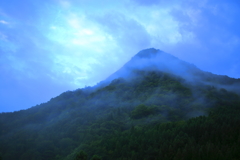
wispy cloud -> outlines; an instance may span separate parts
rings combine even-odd
[[[2,20],[0,20],[0,23],[3,24],[8,25],[9,23],[9,22]]]

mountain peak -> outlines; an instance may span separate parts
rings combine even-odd
[[[195,66],[191,64],[181,60],[174,56],[158,49],[152,48],[148,48],[150,49],[146,49],[142,50],[132,57],[133,58],[129,61],[121,68],[113,74],[106,79],[108,80],[112,80],[120,77],[124,78],[133,76],[132,71],[140,70],[145,71],[158,71],[165,72],[180,76],[187,76],[191,71],[198,70]]]
[[[139,52],[135,55],[135,57],[144,58],[150,58],[156,56],[159,52],[163,52],[159,50],[154,48],[148,48],[150,49],[145,49]]]

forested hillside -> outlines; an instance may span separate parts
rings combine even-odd
[[[240,159],[240,127],[240,97],[238,92],[240,88],[240,80],[217,75],[202,71],[193,65],[182,61],[171,55],[155,49],[148,49],[140,52],[120,69],[108,78],[95,86],[65,92],[47,102],[28,109],[11,113],[0,113],[0,152],[3,160],[55,160],[92,159],[115,160],[132,159],[160,160],[212,159]]]

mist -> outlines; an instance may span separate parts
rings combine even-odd
[[[237,102],[240,99],[238,93],[233,92],[235,88],[239,88],[239,79],[230,78],[226,76],[216,75],[201,70],[194,65],[179,59],[174,56],[157,49],[149,48],[139,52],[117,71],[105,79],[95,85],[64,92],[48,101],[25,110],[18,111],[11,113],[0,113],[0,140],[5,147],[0,145],[0,149],[3,153],[3,157],[7,159],[14,159],[17,155],[21,159],[25,159],[34,156],[33,160],[40,157],[43,159],[53,159],[56,154],[64,159],[68,160],[73,159],[80,148],[86,149],[87,148],[84,144],[96,139],[119,132],[124,133],[133,130],[140,130],[145,126],[154,126],[155,124],[180,123],[199,117],[206,117],[221,104]],[[27,145],[23,151],[15,143]],[[13,150],[9,148],[15,148],[14,154],[4,154]],[[27,139],[29,143],[21,143]],[[11,139],[16,139],[13,144]],[[48,154],[50,150],[53,154]]]

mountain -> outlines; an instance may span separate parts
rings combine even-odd
[[[239,135],[240,130],[238,125],[240,121],[240,97],[239,92],[240,80],[203,71],[194,66],[160,50],[150,48],[139,52],[121,68],[106,79],[95,86],[65,92],[49,101],[25,110],[9,113],[0,113],[0,154],[4,160],[29,159],[37,160],[88,159],[102,159],[106,160],[121,159],[239,159],[240,139]]]
[[[111,80],[116,78],[119,77],[125,77],[132,74],[132,70],[143,70],[147,71],[156,70],[174,74],[177,75],[183,75],[182,73],[184,73],[184,75],[189,74],[190,74],[191,70],[194,71],[199,71],[199,69],[193,65],[190,64],[186,62],[182,61],[175,57],[171,55],[160,50],[154,49],[155,48],[151,48],[149,49],[143,50],[138,53],[118,71],[112,75],[110,77]]]
[[[186,80],[190,82],[197,83],[203,83],[209,85],[214,84],[212,85],[216,85],[221,88],[227,88],[232,91],[240,93],[238,89],[240,85],[240,79],[231,78],[227,76],[220,75],[216,75],[209,72],[205,72],[201,70],[194,65],[181,60],[174,56],[157,49],[151,48],[150,49],[146,49],[139,52],[128,62],[121,68],[116,72],[106,79],[105,82],[107,81],[110,82],[115,79],[121,77],[129,78],[134,76],[135,74],[132,72],[137,70],[148,71],[160,71],[181,77]]]

